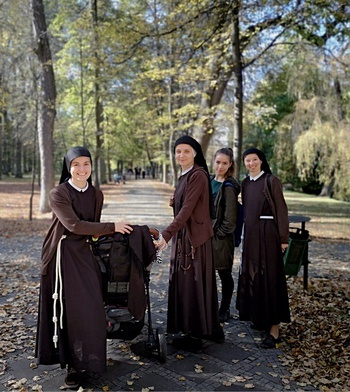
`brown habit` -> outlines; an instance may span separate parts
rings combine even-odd
[[[49,365],[59,363],[64,367],[68,364],[79,370],[86,370],[94,372],[105,372],[106,360],[106,325],[101,286],[101,275],[99,267],[90,249],[87,239],[92,235],[114,234],[114,223],[99,223],[103,201],[103,193],[90,185],[85,192],[79,192],[66,182],[53,189],[50,193],[50,201],[53,213],[53,221],[44,242],[42,252],[42,268],[36,348],[36,355],[39,364]],[[53,337],[55,331],[53,319],[54,311],[54,301],[52,297],[55,288],[56,264],[56,254],[59,241],[62,235],[66,235],[60,246],[61,253],[62,301],[57,300],[55,308],[57,312],[58,322],[58,338],[57,347],[54,346]],[[63,310],[63,328],[59,327],[60,322],[61,310]]]
[[[237,307],[241,320],[252,321],[256,326],[269,330],[272,325],[290,321],[290,315],[286,280],[281,249],[281,243],[288,243],[289,234],[288,213],[284,199],[281,184],[277,177],[271,175],[270,179],[271,185],[271,195],[266,184],[266,174],[263,174],[257,181],[251,181],[247,177],[242,183],[242,197],[244,212],[244,233],[242,262],[237,291]],[[268,198],[274,201],[275,211],[272,212]],[[260,219],[261,216],[272,216],[276,219]]]
[[[168,333],[176,333],[180,332],[187,333],[191,332],[197,335],[210,335],[219,329],[218,314],[218,307],[216,281],[212,255],[212,247],[211,238],[213,233],[209,207],[209,184],[206,172],[196,165],[191,171],[180,177],[179,182],[174,194],[174,220],[162,234],[166,241],[172,238],[171,260],[169,282],[168,310],[167,329]]]

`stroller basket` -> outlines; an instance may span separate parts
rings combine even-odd
[[[309,239],[309,232],[306,230],[302,230],[299,228],[295,228],[295,232],[291,231],[290,233],[289,244],[286,252],[284,256],[284,260],[285,274],[289,276],[297,276],[300,270],[302,264],[309,262],[305,258],[306,254],[307,256],[306,250],[308,245]]]

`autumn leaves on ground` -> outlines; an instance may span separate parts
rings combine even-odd
[[[291,373],[291,380],[296,381],[301,390],[308,390],[314,388],[324,391],[333,390],[350,390],[350,260],[349,265],[341,271],[333,269],[331,262],[321,269],[317,277],[309,277],[309,287],[307,291],[302,290],[302,277],[288,279],[292,319],[291,323],[282,327],[284,342],[280,345],[284,353],[281,360]],[[31,191],[31,186],[28,180],[12,181],[0,181],[0,236],[7,238],[19,235],[46,234],[52,214],[38,214],[39,196],[39,190],[36,185],[33,201],[33,220],[29,221],[29,210]],[[294,214],[309,215],[312,219],[308,227],[315,243],[340,242],[342,247],[350,247],[350,243],[346,241],[350,236],[349,232],[350,228],[349,203],[344,203],[328,200],[322,200],[307,196],[288,192],[286,198],[290,211]],[[111,197],[114,187],[105,184],[106,198]],[[319,259],[330,260],[334,255],[324,254]]]

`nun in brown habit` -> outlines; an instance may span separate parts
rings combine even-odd
[[[101,272],[87,241],[90,236],[110,235],[116,232],[129,233],[133,230],[127,223],[100,222],[103,199],[103,193],[91,184],[92,159],[89,151],[84,147],[73,147],[64,158],[60,184],[50,191],[49,199],[53,215],[52,222],[43,244],[37,337],[36,344],[36,355],[39,364],[45,365],[60,364],[62,368],[68,368],[64,386],[76,389],[79,385],[79,373],[83,370],[100,373],[106,370],[106,325],[101,283]]]
[[[290,323],[290,312],[286,279],[283,260],[283,253],[288,246],[289,232],[288,209],[284,198],[282,185],[279,179],[272,174],[264,153],[256,148],[250,148],[243,153],[243,161],[249,174],[242,182],[242,196],[244,216],[244,234],[242,258],[238,283],[236,306],[239,312],[240,320],[251,321],[252,327],[266,331],[267,335],[261,344],[261,348],[274,348],[281,340],[279,334],[279,323]]]
[[[174,151],[176,159],[182,170],[173,198],[174,220],[162,233],[163,238],[157,246],[161,249],[165,248],[170,239],[172,240],[170,267],[168,303],[167,332],[172,334],[183,333],[182,337],[175,337],[172,343],[179,348],[187,350],[196,350],[202,348],[202,338],[210,339],[219,342],[224,342],[224,335],[219,323],[216,281],[212,250],[212,219],[214,215],[208,168],[200,144],[190,136],[182,136],[175,143]]]

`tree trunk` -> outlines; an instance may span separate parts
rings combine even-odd
[[[84,78],[83,57],[83,49],[81,39],[79,39],[79,47],[80,69],[80,111],[81,117],[80,122],[81,120],[82,134],[83,146],[87,145],[86,135],[85,114],[85,104],[84,83]]]
[[[55,185],[54,173],[53,150],[53,134],[56,111],[55,107],[56,103],[56,90],[52,59],[50,48],[43,2],[42,0],[32,0],[33,17],[33,21],[35,29],[37,46],[35,50],[42,67],[41,85],[42,99],[41,116],[38,129],[38,134],[41,168],[41,188],[39,208],[40,212],[50,212],[49,199],[49,192]]]
[[[94,59],[95,57],[94,66],[95,78],[94,82],[95,90],[95,112],[96,134],[96,145],[94,175],[95,173],[94,179],[95,177],[94,183],[95,187],[99,188],[102,181],[103,183],[102,172],[102,166],[101,162],[102,158],[103,130],[102,126],[103,118],[103,108],[100,95],[100,60],[98,52],[99,44],[99,38],[97,29],[98,25],[98,15],[97,0],[92,0],[92,13],[93,23],[94,45]]]
[[[22,161],[22,152],[23,146],[21,141],[17,135],[16,140],[15,159],[15,164],[16,168],[15,173],[15,178],[23,178]]]
[[[33,72],[33,82],[35,94],[35,123],[36,125],[34,129],[34,138],[32,154],[31,171],[32,171],[31,184],[31,194],[30,199],[29,214],[29,218],[30,222],[32,220],[33,212],[33,204],[35,188],[35,184],[36,162],[36,158],[37,160],[36,154],[37,138],[38,132],[37,128],[38,124],[39,109],[38,94],[38,89],[37,82],[35,76],[35,72]]]
[[[3,142],[5,134],[5,116],[3,112],[1,114],[0,112],[1,117],[0,132],[0,180],[2,180],[3,168]]]
[[[243,124],[243,83],[241,53],[239,25],[239,5],[238,5],[232,9],[232,33],[233,57],[234,69],[233,73],[234,91],[234,109],[233,138],[233,151],[235,166],[235,176],[238,180],[240,176],[242,146]]]
[[[211,139],[215,132],[214,123],[216,112],[216,108],[220,103],[229,81],[234,73],[235,91],[235,121],[238,126],[237,131],[235,131],[236,126],[234,126],[234,133],[238,132],[234,137],[234,146],[236,142],[239,149],[236,153],[240,153],[242,137],[242,125],[242,98],[238,93],[239,90],[242,96],[242,69],[240,51],[240,42],[239,35],[238,18],[240,7],[240,1],[236,1],[234,5],[232,17],[232,53],[228,51],[225,43],[222,43],[221,53],[212,58],[211,74],[205,86],[200,111],[200,115],[203,119],[201,128],[195,128],[194,136],[202,146],[203,153],[206,154]],[[222,53],[228,53],[224,58]],[[226,7],[225,1],[222,7]],[[237,97],[240,101],[236,102]]]
[[[318,196],[325,197],[329,197],[331,198],[333,194],[333,185],[334,181],[333,181],[329,184],[324,184],[320,193]]]
[[[220,103],[233,71],[231,67],[227,66],[226,72],[222,72],[220,77],[221,60],[218,55],[213,61],[214,63],[211,75],[206,84],[205,92],[202,99],[200,110],[200,114],[203,118],[202,125],[200,128],[196,127],[194,134],[194,138],[200,143],[204,154],[205,155],[208,149],[212,137],[215,131],[214,126],[214,120],[216,115],[216,111],[215,107]],[[217,81],[216,87],[211,87],[215,78]]]
[[[335,182],[335,178],[334,177],[335,171],[333,170],[331,174],[330,179],[328,183],[323,184],[321,191],[318,196],[325,197],[330,197],[330,199],[333,195],[333,190]]]

